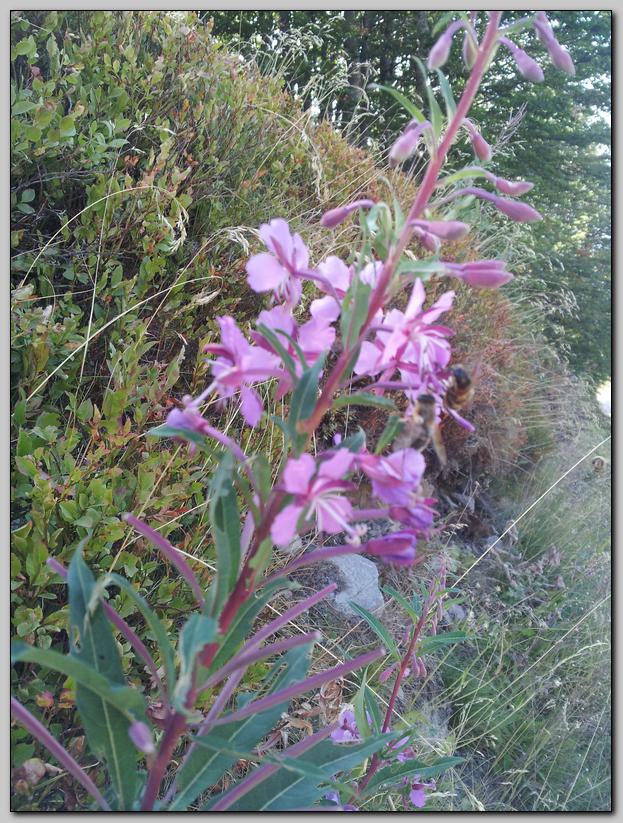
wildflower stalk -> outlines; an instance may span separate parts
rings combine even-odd
[[[494,11],[490,13],[489,22],[470,75],[453,117],[436,152],[431,159],[421,185],[405,221],[403,229],[394,248],[390,250],[389,256],[382,267],[379,279],[370,297],[370,304],[367,317],[359,336],[357,344],[364,338],[374,317],[385,302],[387,288],[392,279],[401,257],[408,245],[414,231],[413,221],[419,217],[425,208],[437,184],[439,175],[447,155],[462,124],[470,109],[494,50],[496,43],[502,12]],[[341,380],[352,356],[352,350],[343,350],[327,380],[315,409],[303,428],[307,435],[314,431],[330,407]]]

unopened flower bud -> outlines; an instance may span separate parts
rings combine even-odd
[[[424,131],[431,128],[430,121],[424,121],[419,123],[412,121],[394,143],[391,148],[389,154],[390,163],[397,164],[405,161],[414,153]]]
[[[441,67],[447,62],[452,44],[452,39],[456,31],[465,25],[464,21],[460,20],[449,25],[443,34],[439,38],[433,46],[429,54],[427,64],[430,71]]]
[[[330,210],[324,213],[320,222],[322,226],[329,228],[333,228],[340,224],[354,211],[361,208],[371,208],[375,205],[374,201],[367,199],[360,199],[346,206],[338,207]]]
[[[383,562],[406,566],[410,565],[415,561],[416,555],[416,535],[412,532],[404,531],[391,533],[370,541],[364,547],[365,552],[373,556],[379,557]]]
[[[542,215],[532,207],[525,203],[500,197],[496,197],[493,201],[497,209],[513,220],[519,222],[529,222],[542,220]]]
[[[414,233],[423,247],[432,253],[436,253],[439,251],[441,243],[438,237],[416,226],[414,229]]]
[[[472,146],[477,157],[482,162],[489,162],[492,157],[492,150],[490,146],[480,133],[471,120],[465,119],[463,123],[469,133]]]
[[[462,51],[463,62],[468,70],[472,68],[476,59],[478,52],[478,47],[476,42],[469,30],[466,30],[463,42]]]
[[[457,221],[440,221],[414,220],[413,225],[443,240],[457,240],[461,238],[469,232],[469,226],[463,222]]]
[[[547,46],[550,58],[555,67],[564,72],[570,75],[575,75],[575,67],[568,51],[554,38]]]
[[[136,721],[129,726],[128,734],[133,744],[142,752],[147,755],[155,753],[156,749],[150,728],[144,723],[140,721]]]
[[[486,172],[485,176],[501,193],[516,197],[523,195],[532,189],[534,185],[532,182],[524,181],[510,181]]]
[[[520,74],[526,79],[532,82],[542,82],[544,78],[544,74],[539,64],[522,49],[506,37],[503,37],[499,40],[510,50]]]
[[[459,278],[468,285],[477,288],[497,288],[508,282],[513,278],[513,274],[505,270],[505,265],[504,261],[496,260],[483,260],[460,264],[446,263],[445,268],[446,274]]]
[[[546,14],[544,11],[538,11],[536,15],[533,24],[538,38],[543,45],[548,46],[551,40],[556,39]]]

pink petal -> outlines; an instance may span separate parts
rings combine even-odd
[[[319,530],[332,534],[337,534],[344,531],[345,523],[349,523],[352,516],[352,507],[350,503],[347,499],[337,496],[330,495],[317,499],[314,508],[317,520],[317,526]]]
[[[340,315],[340,306],[332,296],[326,296],[312,301],[310,308],[311,317],[328,322],[333,322]]]
[[[279,262],[273,255],[266,253],[261,253],[251,257],[246,264],[246,268],[248,275],[247,281],[252,290],[258,292],[276,290],[282,283],[288,279],[289,275]]]
[[[363,341],[358,359],[354,369],[355,374],[359,375],[364,373],[373,374],[380,372],[381,353],[378,347],[369,341]]]
[[[286,465],[283,474],[282,485],[285,491],[292,494],[307,494],[311,479],[315,472],[316,468],[316,463],[313,457],[306,453],[297,459],[291,458]]]
[[[263,410],[263,404],[259,396],[255,390],[244,386],[241,390],[241,411],[244,418],[247,423],[252,426],[256,426],[259,422],[262,416]]]
[[[281,218],[275,218],[268,223],[260,226],[259,233],[260,237],[269,250],[273,252],[278,258],[283,259],[291,260],[293,248],[293,239],[287,221]]]
[[[339,450],[329,459],[321,463],[318,473],[318,478],[329,479],[341,479],[351,468],[355,459],[355,454],[351,452],[348,449],[344,448]]]
[[[294,504],[290,504],[283,509],[275,518],[271,527],[271,536],[274,542],[278,546],[288,545],[297,533],[297,522],[303,510],[302,506]]]

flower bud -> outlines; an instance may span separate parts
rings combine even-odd
[[[492,150],[490,146],[472,122],[473,121],[466,119],[463,120],[463,124],[469,133],[471,143],[477,158],[482,162],[489,162],[492,157]]]
[[[501,193],[516,197],[523,195],[532,189],[534,185],[532,182],[524,181],[510,181],[496,176],[485,171],[485,176]]]
[[[550,58],[555,67],[564,72],[570,75],[575,75],[575,67],[568,51],[554,38],[547,46]]]
[[[552,29],[546,14],[544,11],[538,11],[536,15],[533,24],[539,40],[543,45],[547,47],[551,41],[555,39],[555,36]]]
[[[415,561],[416,555],[416,537],[414,533],[409,531],[391,533],[370,541],[365,545],[364,549],[366,553],[380,558],[383,562],[406,566],[410,565]]]
[[[147,755],[155,753],[156,749],[153,739],[152,733],[149,727],[144,723],[140,721],[136,721],[129,726],[128,734],[133,744],[142,752]]]
[[[327,228],[333,228],[340,224],[354,211],[360,208],[371,208],[375,205],[374,201],[367,199],[360,199],[346,206],[338,207],[330,210],[324,213],[320,221],[321,225]]]
[[[544,78],[544,74],[539,64],[522,49],[506,37],[503,37],[499,40],[510,50],[520,74],[526,79],[532,82],[542,82]]]
[[[465,25],[464,21],[460,20],[449,25],[443,34],[439,38],[433,46],[429,54],[427,65],[430,71],[441,67],[447,62],[452,44],[452,39],[456,31]]]
[[[404,131],[397,139],[392,146],[389,153],[389,157],[390,163],[395,164],[403,162],[409,158],[414,152],[424,131],[431,128],[430,121],[424,121],[420,123],[416,121],[411,121]]]
[[[458,221],[438,221],[414,220],[413,225],[443,240],[458,240],[468,233],[470,227],[465,223]]]
[[[504,261],[496,260],[482,260],[461,264],[446,264],[445,269],[446,274],[459,278],[468,285],[477,288],[498,288],[508,282],[513,278],[513,274],[505,270],[505,265]]]
[[[414,233],[423,247],[432,253],[436,253],[439,251],[441,243],[438,237],[416,226],[414,228]]]
[[[467,69],[470,70],[474,64],[478,53],[478,47],[476,42],[469,30],[466,30],[463,42],[462,53],[463,61]]]
[[[495,197],[492,201],[497,209],[516,222],[529,222],[542,220],[542,215],[536,210],[525,203],[499,197]]]

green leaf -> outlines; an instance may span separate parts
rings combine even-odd
[[[345,448],[354,453],[360,452],[366,446],[366,438],[365,431],[359,426],[357,431],[343,440],[339,445],[339,448]]]
[[[189,691],[193,683],[193,673],[197,664],[197,656],[204,647],[216,639],[218,631],[218,623],[214,618],[199,614],[192,614],[183,627],[179,637],[178,648],[180,659],[180,672],[172,700],[173,704],[178,711],[188,714],[192,709],[187,709],[185,702]]]
[[[404,424],[401,417],[392,415],[389,419],[383,431],[375,449],[375,454],[380,454],[383,450],[385,448],[392,443],[396,436],[402,431]]]
[[[382,587],[383,591],[399,603],[399,604],[416,623],[419,619],[419,615],[413,608],[407,599],[399,592],[391,586],[386,585]]]
[[[36,104],[30,100],[23,99],[17,101],[12,107],[11,111],[11,115],[14,116],[25,113],[32,110],[32,109],[36,108]]]
[[[409,100],[403,93],[396,89],[388,86],[377,84],[370,84],[369,88],[382,90],[392,95],[403,108],[409,113],[411,117],[415,119],[419,122],[424,122],[426,118],[422,111]]]
[[[215,472],[209,488],[211,530],[215,545],[217,557],[217,572],[215,598],[212,608],[212,615],[218,614],[227,597],[232,590],[237,580],[240,563],[240,516],[235,492],[232,481],[234,462],[231,452],[225,452]]]
[[[36,43],[34,37],[31,35],[19,41],[12,49],[12,59],[17,56],[22,56],[33,57],[36,53]]]
[[[69,567],[68,576],[70,616],[70,658],[93,669],[112,686],[130,691],[126,686],[119,653],[109,622],[95,593],[95,582],[93,576],[83,560],[79,547],[75,552]],[[137,774],[138,750],[129,741],[128,731],[130,723],[127,712],[111,705],[106,698],[92,691],[79,680],[76,690],[76,705],[80,714],[90,748],[97,757],[103,758],[106,762],[119,804],[119,809],[128,810],[132,809],[138,788]],[[145,711],[139,711],[137,719],[146,722]]]
[[[75,120],[74,116],[68,115],[62,118],[60,122],[59,128],[59,132],[61,137],[70,137],[76,135]]]
[[[418,760],[410,760],[402,763],[398,763],[381,769],[375,774],[365,788],[365,795],[368,796],[379,790],[382,786],[393,785],[402,782],[403,778],[418,775],[424,780],[438,775],[464,761],[463,757],[445,757],[431,764]]]
[[[415,60],[421,71],[426,90],[430,113],[430,118],[436,142],[438,142],[443,126],[443,116],[440,108],[429,82],[427,69],[419,58],[415,57]]]
[[[342,303],[342,310],[340,320],[340,328],[344,349],[348,351],[357,343],[359,334],[368,314],[371,287],[361,281],[358,272],[354,277]]]
[[[136,689],[126,685],[117,685],[91,667],[69,655],[65,655],[51,649],[44,649],[19,641],[12,641],[11,646],[11,664],[22,662],[34,663],[69,677],[122,714],[129,723],[144,716],[145,704],[143,697]]]
[[[311,368],[304,371],[293,392],[290,404],[290,412],[288,420],[288,427],[298,456],[306,437],[298,433],[297,424],[306,420],[310,417],[315,407],[318,395],[319,379],[327,353],[322,353]]]
[[[333,403],[334,408],[338,408],[346,406],[368,406],[391,409],[395,409],[394,401],[388,398],[366,392],[362,392],[349,395],[343,395],[335,399]]]
[[[297,376],[296,365],[293,359],[274,332],[263,324],[257,324],[257,332],[262,335],[270,344],[281,358],[285,367],[294,381],[298,380]]]
[[[421,654],[429,653],[443,647],[463,641],[469,637],[466,633],[459,631],[452,631],[434,636],[423,638],[419,644],[419,649]]]
[[[450,85],[446,76],[441,70],[437,69],[436,72],[438,76],[442,95],[446,106],[446,114],[448,123],[452,118],[456,111],[456,103]]]
[[[167,811],[184,811],[203,792],[212,787],[238,758],[218,751],[207,757],[204,749],[196,748],[190,755],[178,773],[176,780],[178,791]],[[218,727],[218,734],[229,741],[232,749],[251,750],[270,732],[288,706],[288,701],[284,701],[276,706],[237,722],[226,724]],[[292,650],[274,665],[266,681],[273,680],[268,693],[272,693],[304,679],[309,665],[310,655],[313,644],[311,643]],[[247,695],[245,703],[260,696],[252,693]]]
[[[115,573],[108,573],[96,583],[98,587],[104,589],[111,585],[117,586],[131,598],[141,612],[153,634],[161,654],[166,676],[166,680],[169,691],[173,691],[175,684],[175,673],[174,652],[168,637],[167,631],[147,602],[134,588],[128,580]]]
[[[241,605],[224,637],[209,669],[210,674],[217,670],[231,659],[242,643],[247,637],[254,621],[257,616],[267,604],[276,591],[285,588],[289,589],[296,588],[298,585],[281,577],[268,583]]]
[[[148,436],[161,437],[167,437],[178,438],[189,441],[205,449],[206,445],[206,436],[187,429],[176,428],[166,424],[162,424],[151,429],[146,433]]]
[[[35,197],[35,190],[28,188],[23,191],[21,197],[21,201],[24,202],[29,203],[33,201]]]
[[[348,605],[355,611],[365,620],[375,633],[382,641],[385,648],[390,651],[396,660],[400,660],[401,657],[396,643],[382,623],[368,611],[359,605],[351,601]]]
[[[229,807],[228,811],[255,811],[259,812],[272,811],[290,811],[294,809],[310,806],[326,792],[327,788],[318,778],[318,770],[323,774],[326,782],[330,784],[332,776],[338,773],[351,770],[387,744],[396,735],[383,735],[364,742],[352,745],[337,744],[324,739],[296,759],[298,768],[294,769],[282,766],[276,773],[267,778]],[[224,795],[219,795],[212,799],[208,808]],[[308,776],[313,772],[317,775],[314,780]],[[283,754],[287,758],[288,749]]]

